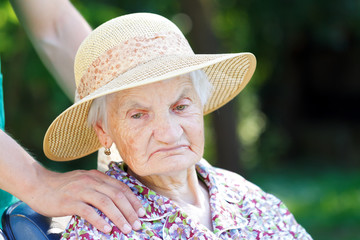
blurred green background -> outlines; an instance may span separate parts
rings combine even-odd
[[[196,53],[240,52],[249,51],[256,55],[258,63],[254,77],[245,90],[226,107],[206,117],[206,141],[205,158],[214,164],[240,173],[266,191],[273,193],[285,202],[297,219],[315,239],[360,239],[360,60],[360,1],[350,0],[336,0],[332,1],[318,0],[287,1],[275,0],[189,0],[169,1],[151,0],[145,1],[77,0],[72,2],[93,27],[119,15],[135,12],[152,12],[160,14],[174,21],[186,35]],[[47,128],[55,117],[71,104],[42,64],[13,12],[9,1],[0,1],[0,48],[2,69],[4,77],[6,131],[33,154],[37,159],[50,168],[60,171],[65,171],[74,167],[83,168],[96,168],[96,155],[68,163],[55,163],[46,159],[42,151],[42,140]]]

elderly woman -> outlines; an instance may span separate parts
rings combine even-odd
[[[82,44],[78,51],[75,62],[75,73],[77,88],[80,100],[60,115],[49,128],[44,139],[44,151],[51,160],[64,161],[75,159],[90,154],[103,146],[107,155],[111,154],[110,147],[115,144],[124,162],[110,164],[107,174],[127,184],[144,205],[147,214],[141,219],[140,231],[132,231],[128,225],[128,232],[122,232],[105,216],[99,212],[113,227],[109,236],[102,233],[80,217],[74,215],[63,235],[63,239],[311,239],[280,200],[262,190],[235,173],[212,167],[202,158],[204,149],[204,134],[203,115],[213,111],[228,102],[240,92],[251,78],[255,68],[255,57],[249,53],[201,55],[195,55],[185,38],[177,27],[167,19],[154,14],[140,13],[122,16],[107,22],[96,29]]]

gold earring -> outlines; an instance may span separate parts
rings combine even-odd
[[[110,148],[105,148],[104,153],[105,155],[109,156],[111,153]]]

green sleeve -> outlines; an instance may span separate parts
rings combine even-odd
[[[17,201],[18,201],[18,199],[6,192],[0,189],[0,218],[2,214],[6,209],[8,207]],[[1,60],[0,62],[0,129],[4,130],[5,119],[4,116],[4,109],[3,92],[2,83],[1,64]],[[0,227],[2,227],[1,224],[1,220],[0,223]]]
[[[5,124],[5,118],[4,109],[3,92],[2,76],[1,71],[1,59],[0,61],[0,129],[4,130]]]

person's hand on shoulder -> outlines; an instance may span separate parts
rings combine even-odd
[[[39,184],[29,196],[26,202],[36,211],[41,214],[49,216],[58,216],[77,215],[84,218],[100,231],[107,233],[111,231],[111,227],[96,211],[92,206],[94,206],[106,215],[123,233],[128,233],[132,229],[136,230],[140,229],[141,225],[138,217],[142,217],[145,213],[140,201],[134,195],[127,185],[96,170],[84,171],[86,170],[78,170],[65,173],[57,173],[44,169],[40,169],[39,180],[42,184]]]
[[[109,227],[105,220],[97,214],[93,207],[97,208],[107,215],[110,220],[124,232],[129,232],[132,226],[135,230],[141,227],[138,217],[145,213],[140,202],[126,185],[96,170],[88,171],[74,171],[66,173],[56,173],[47,170],[40,165],[9,137],[3,134],[5,145],[1,145],[0,154],[0,166],[4,166],[1,172],[6,172],[11,168],[17,168],[20,175],[25,174],[22,179],[18,179],[10,173],[0,179],[0,187],[16,196],[25,202],[36,211],[47,216],[55,216],[78,215],[84,218],[98,229],[104,232],[110,231]],[[87,22],[68,0],[49,1],[45,0],[12,0],[10,1],[21,24],[25,29],[37,52],[43,62],[62,88],[72,100],[74,96],[75,90],[73,68],[75,54],[81,42],[91,32],[91,28]],[[8,152],[17,152],[16,156],[8,154]],[[7,156],[3,158],[2,154]]]
[[[125,233],[130,231],[132,227],[135,231],[141,227],[138,218],[145,214],[144,210],[139,199],[134,195],[127,185],[97,170],[78,170],[65,173],[59,173],[48,170],[37,162],[18,144],[9,136],[0,129],[0,188],[10,193],[26,203],[35,211],[46,216],[57,217],[63,216],[78,215],[84,218],[95,227],[102,232],[108,233],[111,229],[107,222],[97,213],[94,207],[102,211],[119,229]]]

